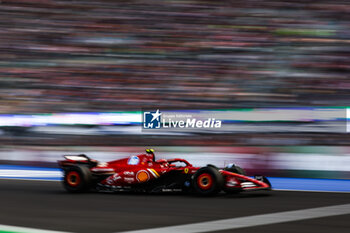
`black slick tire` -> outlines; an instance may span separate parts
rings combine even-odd
[[[220,172],[215,168],[211,166],[206,166],[208,167],[203,167],[201,168],[193,175],[192,180],[192,186],[194,190],[195,193],[202,196],[212,196],[220,192],[222,189],[224,183],[224,179]]]
[[[88,191],[91,187],[92,182],[92,178],[91,173],[88,167],[84,166],[73,166],[65,169],[64,174],[63,185],[65,189],[69,192],[74,193],[80,193]]]

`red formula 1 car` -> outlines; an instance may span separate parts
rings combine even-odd
[[[209,164],[205,167],[194,167],[186,160],[177,158],[165,160],[166,159],[155,160],[153,149],[147,149],[145,154],[141,154],[118,160],[102,163],[95,160],[91,159],[85,155],[70,155],[64,156],[65,160],[59,161],[59,165],[64,171],[64,177],[63,184],[67,191],[72,192],[82,192],[94,189],[98,191],[122,191],[155,192],[191,192],[206,196],[216,194],[222,190],[228,193],[237,193],[242,191],[259,190],[271,190],[271,183],[264,176],[247,177],[243,169],[232,164],[222,169]]]

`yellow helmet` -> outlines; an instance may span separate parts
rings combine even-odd
[[[152,153],[154,153],[154,149],[146,149],[146,153],[154,154]]]

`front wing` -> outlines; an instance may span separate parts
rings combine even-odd
[[[231,172],[223,170],[220,170],[221,174],[225,177],[225,189],[228,189],[240,191],[244,191],[265,190],[271,190],[271,185],[267,178],[263,176],[255,176],[254,178],[236,173]]]

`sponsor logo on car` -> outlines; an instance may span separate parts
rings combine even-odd
[[[237,181],[235,179],[231,179],[226,182],[226,187],[234,187],[238,185]]]
[[[123,179],[122,178],[119,174],[114,174],[114,175],[109,177],[106,182],[108,183],[106,184],[112,184],[119,180],[119,179]]]
[[[143,170],[141,170],[137,172],[136,177],[137,181],[142,182],[148,181],[150,177],[147,171]]]
[[[128,171],[127,171],[126,170],[123,174],[127,176],[132,176],[136,173]]]
[[[124,181],[130,183],[134,182],[136,180],[132,177],[124,177]]]
[[[253,183],[251,182],[242,182],[241,185],[241,187],[246,188],[253,187],[257,186]]]
[[[139,164],[140,160],[137,156],[131,156],[128,160],[128,165],[135,165]]]

